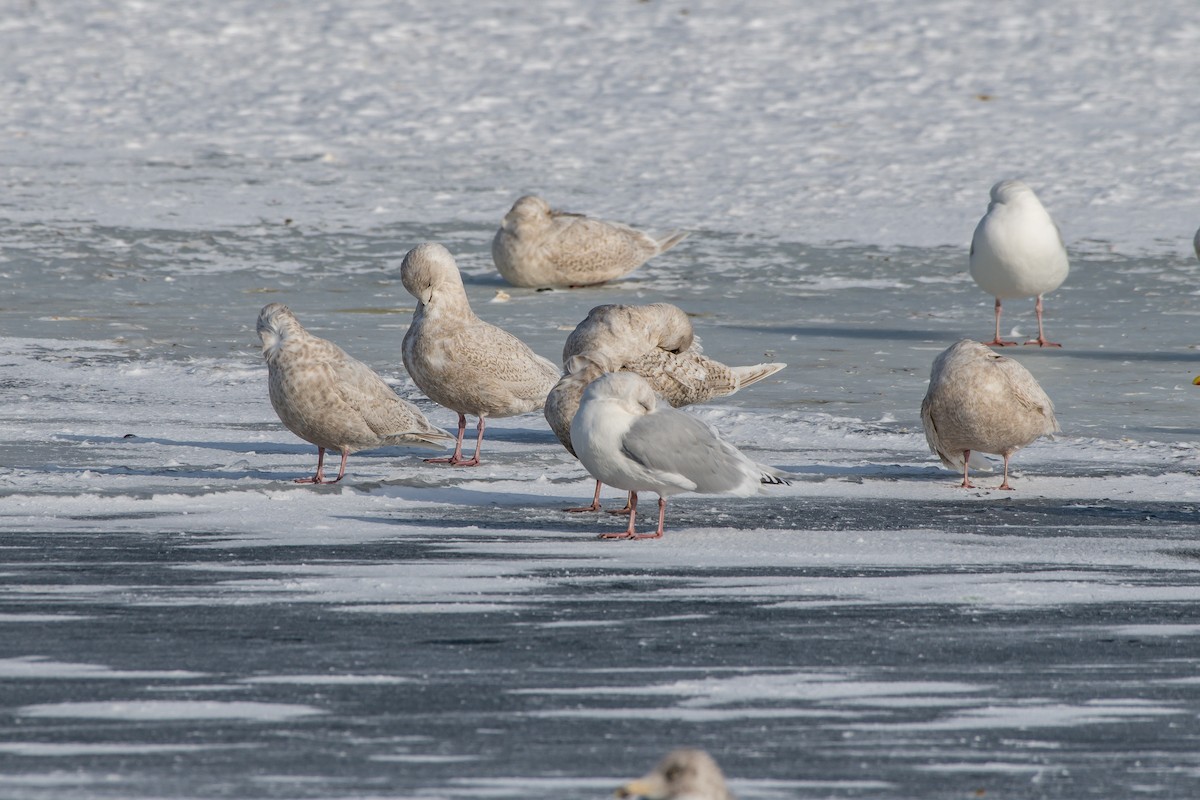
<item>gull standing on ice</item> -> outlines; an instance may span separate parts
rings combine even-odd
[[[627,371],[637,373],[648,380],[653,389],[675,408],[728,395],[774,374],[786,366],[782,363],[769,363],[740,367],[731,367],[704,355],[687,314],[676,306],[664,303],[645,305],[605,305],[594,307],[567,339],[563,350],[564,375],[549,394],[544,411],[548,423],[568,452],[576,454],[570,443],[570,426],[586,386],[605,372]],[[575,512],[598,511],[600,485],[598,481],[592,504],[586,507],[567,509]]]
[[[734,796],[727,788],[723,774],[714,760],[706,751],[695,749],[678,749],[669,753],[650,773],[639,779],[627,783],[617,789],[615,794],[619,798],[645,798],[649,800],[734,800]]]
[[[424,243],[412,249],[404,258],[401,269],[402,284],[418,301],[411,325],[403,340],[403,362],[414,382],[430,399],[457,413],[459,420],[455,451],[449,459],[426,459],[432,463],[448,463],[457,467],[478,465],[487,416],[505,417],[541,409],[551,388],[559,378],[559,369],[549,360],[539,356],[513,335],[478,318],[471,310],[456,262],[447,249],[438,243]],[[461,457],[467,413],[478,417],[476,449],[471,459]]]
[[[962,488],[975,488],[968,478],[972,451],[997,454],[1004,458],[1004,477],[999,489],[1012,490],[1007,478],[1011,454],[1042,436],[1060,431],[1051,401],[1031,374],[1015,360],[995,353],[982,343],[964,338],[940,354],[933,363],[929,385],[921,407],[922,422],[929,446],[947,468],[963,470]]]
[[[628,274],[650,258],[668,250],[687,236],[686,232],[674,231],[660,238],[623,224],[595,219],[579,214],[553,210],[541,197],[527,195],[518,199],[506,215],[492,242],[493,261],[503,278],[514,286],[537,288],[551,287],[560,288],[599,284]]]
[[[318,464],[314,477],[294,479],[298,483],[336,483],[343,478],[349,453],[391,445],[445,446],[453,437],[449,433],[431,425],[418,408],[399,397],[378,374],[334,344],[308,333],[286,305],[271,302],[261,310],[256,326],[268,368],[270,401],[279,418],[290,431],[318,447]],[[326,449],[341,452],[339,475],[331,482],[324,479],[323,462]]]
[[[632,372],[610,372],[594,380],[584,391],[579,409],[571,423],[571,443],[579,460],[597,481],[631,492],[628,530],[619,534],[602,534],[600,538],[637,539],[662,537],[667,497],[683,492],[716,493],[746,497],[763,491],[762,484],[786,484],[786,473],[771,467],[754,463],[733,446],[722,440],[714,429],[696,418],[661,403],[646,379]],[[656,533],[641,535],[634,533],[638,491],[654,490],[659,496],[659,518]]]
[[[969,256],[970,274],[979,286],[995,297],[995,337],[988,345],[997,346],[1016,345],[1000,338],[1001,299],[1036,296],[1035,311],[1038,322],[1038,338],[1024,343],[1055,347],[1062,345],[1045,340],[1043,329],[1043,294],[1058,288],[1068,275],[1069,263],[1059,229],[1032,189],[1019,180],[1002,180],[991,188],[988,210],[975,229]]]

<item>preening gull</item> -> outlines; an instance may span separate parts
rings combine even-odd
[[[1004,479],[999,489],[1011,490],[1008,480],[1009,459],[1014,452],[1042,436],[1059,431],[1052,403],[1033,376],[1017,361],[997,354],[979,342],[964,338],[940,354],[933,363],[929,386],[920,409],[928,445],[947,467],[963,470],[962,488],[974,488],[969,479],[969,463],[972,452],[998,454],[1004,458]]]
[[[383,446],[408,444],[443,447],[454,437],[429,423],[418,408],[399,397],[379,375],[332,343],[306,332],[288,306],[272,302],[261,310],[256,326],[268,368],[270,401],[279,418],[290,431],[318,447],[318,464],[314,477],[296,479],[295,483],[335,483],[343,478],[349,453]],[[340,451],[342,460],[337,478],[330,482],[324,479],[323,464],[325,449]]]
[[[727,788],[723,774],[711,756],[706,751],[695,749],[678,749],[671,752],[649,773],[641,778],[625,784],[617,789],[615,794],[619,798],[645,798],[649,800],[734,800],[734,796]]]
[[[411,249],[402,262],[401,273],[403,285],[418,301],[411,325],[403,340],[403,363],[417,386],[435,402],[458,413],[459,420],[455,450],[451,458],[426,460],[460,466],[478,465],[487,417],[504,417],[542,409],[548,393],[560,377],[558,368],[550,361],[538,355],[515,336],[478,318],[471,310],[455,259],[443,245],[427,242]],[[476,449],[471,459],[461,457],[467,414],[478,416]]]
[[[686,237],[686,232],[674,231],[660,238],[623,224],[595,219],[579,214],[553,210],[543,198],[527,195],[518,199],[506,215],[492,242],[493,261],[504,279],[515,286],[539,288],[584,286],[602,283],[628,274],[650,258],[669,249]]]
[[[664,303],[646,305],[605,305],[594,307],[567,339],[563,353],[564,375],[548,396],[544,413],[553,431],[568,451],[575,454],[570,442],[570,426],[584,389],[595,378],[607,371],[628,371],[637,373],[649,381],[652,388],[673,406],[678,407],[729,395],[780,371],[786,364],[768,363],[739,367],[731,367],[704,355],[687,314],[676,306]],[[599,511],[599,481],[591,505],[567,511]]]
[[[716,493],[745,497],[763,491],[762,484],[786,484],[786,473],[769,466],[757,464],[719,437],[715,430],[698,419],[662,403],[645,378],[631,372],[609,372],[593,380],[584,391],[580,405],[571,423],[571,443],[578,458],[595,480],[631,492],[628,530],[620,534],[603,534],[601,538],[657,538],[662,536],[667,497],[683,492]],[[656,533],[644,535],[634,533],[638,491],[653,490],[659,495],[659,518]]]
[[[1059,287],[1068,275],[1069,263],[1059,229],[1032,189],[1019,180],[1003,180],[991,187],[991,203],[975,230],[970,251],[970,274],[979,286],[995,297],[995,333],[993,341],[984,343],[994,346],[1016,345],[1016,342],[1001,340],[1000,333],[1001,299],[1036,296],[1035,311],[1038,323],[1038,338],[1024,343],[1055,347],[1062,345],[1044,339],[1042,295]]]

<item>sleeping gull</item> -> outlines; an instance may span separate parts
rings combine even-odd
[[[1039,331],[1037,339],[1024,343],[1055,347],[1062,345],[1045,340],[1043,329],[1043,294],[1052,291],[1061,285],[1067,276],[1069,268],[1067,255],[1059,229],[1032,189],[1019,180],[1003,180],[991,187],[991,203],[975,230],[970,251],[970,274],[979,286],[995,297],[995,337],[988,345],[997,346],[1016,345],[1000,338],[1001,299],[1036,296],[1035,310]]]
[[[459,420],[455,450],[451,457],[426,461],[461,466],[478,465],[487,416],[504,417],[542,409],[548,393],[560,377],[558,368],[511,334],[478,318],[471,310],[456,262],[445,246],[428,242],[411,249],[402,262],[401,273],[403,285],[418,301],[411,325],[403,340],[403,362],[414,382],[430,399],[458,413]],[[471,459],[461,457],[467,413],[478,417],[476,450]]]
[[[669,753],[653,770],[642,778],[629,782],[617,789],[615,794],[619,798],[645,798],[649,800],[734,800],[734,796],[727,788],[723,774],[711,756],[703,750],[691,749],[678,749]]]
[[[515,286],[536,288],[553,287],[559,288],[599,284],[628,274],[650,258],[669,249],[686,237],[686,232],[674,231],[659,239],[624,224],[593,219],[583,215],[553,210],[541,197],[527,195],[518,199],[506,215],[492,242],[493,261],[504,279]]]
[[[349,453],[383,446],[406,444],[444,446],[453,436],[431,425],[417,407],[399,397],[378,374],[334,344],[306,332],[286,304],[270,303],[261,310],[256,326],[269,372],[269,393],[273,408],[285,426],[302,439],[318,446],[318,464],[314,477],[295,479],[295,483],[335,483],[343,478]],[[341,451],[341,464],[336,480],[324,480],[323,463],[325,449]]]
[[[602,534],[601,538],[660,538],[663,534],[666,498],[682,492],[721,493],[745,497],[763,491],[762,484],[784,484],[786,474],[772,467],[757,464],[720,438],[715,430],[698,419],[661,403],[646,379],[632,372],[609,372],[592,381],[584,391],[579,409],[571,423],[571,443],[579,460],[597,481],[631,492],[628,530],[619,534]],[[659,518],[656,533],[640,535],[634,533],[638,491],[653,490],[659,495]]]
[[[576,455],[570,443],[570,426],[585,387],[603,372],[624,370],[637,373],[648,380],[652,388],[673,406],[678,407],[730,395],[779,371],[787,365],[780,363],[768,363],[739,367],[730,367],[703,354],[687,314],[676,306],[664,303],[645,305],[605,305],[594,307],[567,339],[563,352],[564,375],[549,394],[544,411],[548,423],[568,452]],[[566,510],[583,512],[600,510],[599,497],[600,485],[598,481],[591,506]]]
[[[1014,452],[1042,436],[1059,431],[1051,401],[1031,374],[1015,360],[996,354],[983,344],[964,338],[940,354],[933,363],[928,390],[920,409],[928,445],[947,467],[963,470],[962,488],[974,488],[969,479],[969,463],[973,451],[1002,455],[1004,461],[1004,479],[998,489],[1011,490],[1008,480],[1009,459]]]

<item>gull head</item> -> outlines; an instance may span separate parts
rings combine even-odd
[[[583,402],[602,402],[610,404],[633,416],[643,416],[654,411],[658,402],[657,396],[650,384],[641,376],[631,372],[610,372],[602,375],[589,384],[583,395]]]
[[[277,350],[282,340],[290,334],[294,334],[301,327],[296,317],[287,306],[281,303],[270,303],[262,308],[257,321],[256,330],[261,341],[264,356],[268,358]]]
[[[506,231],[513,232],[519,227],[531,225],[549,219],[551,215],[551,208],[546,201],[535,195],[524,195],[515,201],[509,212],[505,215],[502,226]]]
[[[460,294],[464,292],[461,276],[454,257],[442,244],[428,242],[416,246],[406,254],[401,266],[401,279],[405,289],[422,304],[428,304],[441,289],[455,290]]]
[[[652,800],[733,800],[721,771],[710,755],[703,750],[691,749],[678,749],[669,753],[652,772],[617,789],[615,794],[619,799],[644,798]]]
[[[1000,181],[993,185],[990,191],[990,198],[993,203],[1008,203],[1024,195],[1034,195],[1033,190],[1021,180],[1015,179],[1007,179]]]

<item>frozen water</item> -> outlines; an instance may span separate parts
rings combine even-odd
[[[1200,23],[1192,3],[755,2],[539,3],[63,3],[15,3],[0,20],[0,595],[0,796],[17,800],[116,798],[599,798],[679,744],[709,748],[743,798],[1194,797],[1200,774],[1200,576],[1196,336],[1195,177],[1200,171]],[[567,333],[597,303],[669,301],[688,310],[709,354],[731,364],[787,361],[786,371],[697,413],[748,454],[799,476],[762,498],[676,497],[661,542],[598,542],[622,520],[560,513],[590,495],[590,483],[536,414],[493,422],[482,467],[462,471],[421,464],[427,451],[391,448],[356,455],[338,486],[293,486],[314,468],[315,449],[286,432],[272,413],[253,325],[262,304],[286,301],[309,329],[371,365],[443,428],[456,419],[421,396],[402,369],[399,347],[413,308],[397,272],[404,252],[420,241],[440,240],[459,258],[474,309],[556,361]],[[1020,176],[1033,186],[1064,230],[1073,272],[1047,300],[1047,332],[1064,350],[1011,349],[1054,399],[1064,432],[1016,454],[1013,492],[963,491],[927,450],[917,414],[933,357],[960,336],[990,337],[992,301],[966,275],[966,246],[996,179]],[[490,265],[489,241],[513,198],[533,190],[558,206],[635,224],[691,229],[689,240],[615,284],[573,292],[508,288]],[[1016,339],[1036,331],[1031,300],[1006,302],[1004,334]]]

